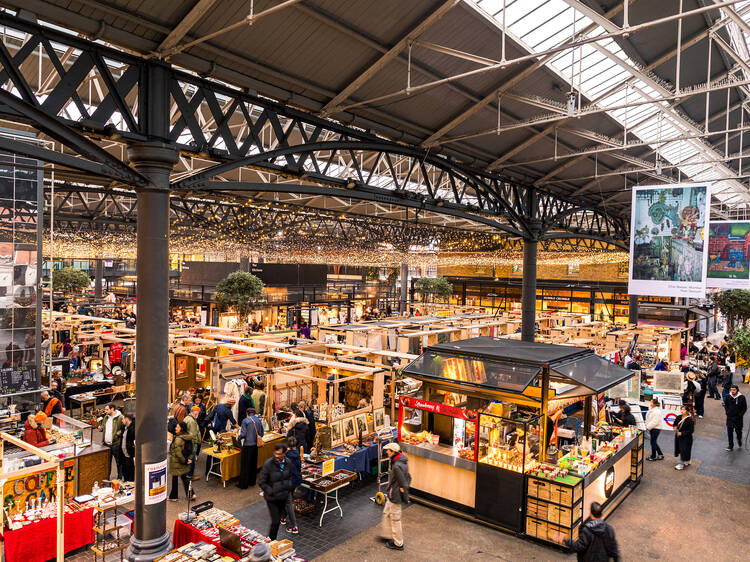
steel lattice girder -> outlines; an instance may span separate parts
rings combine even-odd
[[[0,14],[0,24],[6,26],[0,56],[0,83],[13,85],[8,90],[20,100],[0,105],[0,116],[29,123],[100,166],[78,166],[84,171],[98,174],[135,187],[142,186],[140,175],[125,164],[116,165],[86,144],[87,140],[70,134],[70,129],[89,136],[132,142],[159,141],[174,145],[180,152],[212,161],[216,164],[173,183],[173,189],[217,189],[208,183],[212,178],[238,181],[233,189],[242,190],[238,169],[267,172],[276,176],[328,186],[347,197],[389,195],[392,203],[418,207],[471,219],[523,238],[538,238],[553,229],[620,242],[628,237],[628,221],[583,202],[559,197],[541,189],[519,185],[493,173],[475,169],[429,150],[398,144],[370,133],[299,111],[289,106],[243,92],[169,67],[166,89],[169,95],[170,119],[168,138],[153,138],[147,129],[149,106],[149,67],[162,62],[147,60],[5,14]],[[63,165],[59,153],[37,148],[34,157]],[[273,191],[278,186],[267,183],[264,191]],[[284,190],[293,191],[293,184],[284,184]],[[41,66],[45,76],[35,70]]]

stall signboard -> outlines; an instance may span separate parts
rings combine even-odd
[[[401,398],[403,406],[422,410],[448,416],[461,418],[465,420],[475,421],[478,418],[476,412],[470,410],[466,410],[453,406],[435,403],[409,397],[403,397]]]
[[[713,288],[731,289],[735,288],[746,289],[750,288],[750,221],[711,221],[709,225],[708,244],[708,264],[706,278],[706,287]]]
[[[322,475],[325,476],[334,472],[335,468],[335,459],[330,459],[328,460],[323,462],[322,469]]]
[[[43,501],[55,501],[57,492],[57,469],[52,469],[7,480],[3,486],[3,507],[11,514],[19,510],[25,510],[27,503],[34,500]],[[64,462],[65,492],[65,498],[69,499],[75,497],[75,460],[71,459]]]
[[[629,283],[628,294],[670,297],[683,297],[704,298],[706,286],[706,272],[708,257],[708,227],[710,192],[708,184],[676,184],[667,186],[638,186],[633,188],[632,195]]]
[[[610,467],[604,471],[593,481],[588,484],[584,490],[583,520],[586,520],[590,514],[590,506],[592,502],[597,502],[605,506],[622,485],[629,481],[631,476],[631,454],[625,454]]]

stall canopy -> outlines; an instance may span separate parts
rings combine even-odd
[[[405,367],[403,372],[410,376],[460,384],[467,384],[488,389],[517,393],[523,393],[528,386],[538,386],[540,381],[538,376],[545,365],[549,365],[551,378],[557,382],[586,388],[593,394],[597,394],[632,377],[633,372],[608,361],[587,348],[541,343],[534,343],[501,338],[480,337],[440,344],[428,347],[420,357]]]

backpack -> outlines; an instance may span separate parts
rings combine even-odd
[[[193,449],[193,445],[191,440],[189,439],[183,439],[184,443],[182,452],[184,457],[186,461],[190,459],[192,457]]]

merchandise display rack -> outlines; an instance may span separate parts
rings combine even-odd
[[[96,562],[100,556],[103,562],[108,556],[119,552],[121,562],[124,560],[123,555],[124,550],[128,547],[129,543],[124,537],[120,537],[120,530],[129,525],[129,523],[121,524],[117,523],[119,515],[123,515],[127,511],[123,508],[122,512],[117,511],[123,506],[115,504],[110,506],[103,507],[95,506],[95,524],[93,528],[95,535],[95,544],[89,548],[94,554],[94,562]],[[112,513],[114,524],[110,525],[106,525],[106,519],[108,513]],[[113,542],[116,546],[106,548],[105,545],[109,542]],[[106,535],[111,535],[112,539],[107,542]]]
[[[636,445],[631,452],[631,475],[630,480],[634,483],[639,483],[643,474],[644,456],[644,444],[645,446],[644,432],[639,432]]]
[[[584,478],[572,475],[561,478],[549,479],[537,476],[527,476],[526,527],[526,534],[535,539],[556,544],[562,546],[564,539],[577,540],[583,516],[583,488]]]

